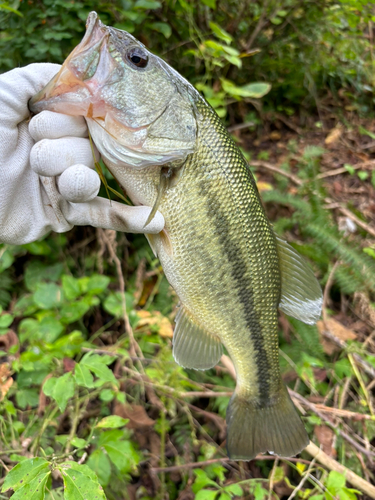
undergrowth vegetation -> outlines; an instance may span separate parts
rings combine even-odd
[[[323,318],[316,326],[309,326],[285,316],[280,317],[280,361],[284,379],[299,410],[312,442],[298,458],[282,459],[269,455],[247,463],[227,460],[225,446],[225,412],[235,385],[232,362],[225,356],[217,367],[206,372],[186,370],[174,363],[171,347],[177,299],[144,237],[79,227],[65,234],[52,234],[40,241],[15,247],[0,244],[0,470],[1,498],[42,500],[129,499],[229,500],[235,498],[262,500],[275,499],[351,500],[374,497],[375,418],[373,396],[375,373],[375,194],[374,127],[370,120],[374,98],[373,4],[364,0],[295,0],[255,2],[228,0],[124,0],[96,3],[95,8],[104,22],[132,33],[196,85],[228,125],[253,170],[267,212],[277,233],[289,241],[310,263],[324,290]],[[0,4],[0,71],[37,61],[61,62],[81,39],[92,2],[71,0],[14,1]],[[117,189],[110,175],[107,182]]]

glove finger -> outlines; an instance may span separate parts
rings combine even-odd
[[[91,169],[84,165],[75,165],[68,168],[62,173],[57,182],[59,191],[63,197],[65,199],[70,202],[79,203],[90,201],[96,197],[100,189],[100,179],[96,171]]]
[[[49,111],[43,111],[32,118],[29,124],[29,132],[33,139],[37,142],[43,139],[56,139],[68,136],[81,137],[88,137],[88,132],[86,123],[83,117],[70,116]]]
[[[58,139],[44,139],[36,143],[31,150],[30,155],[30,163],[31,167],[37,174],[49,177],[59,175],[69,167],[78,164],[86,165],[87,167],[94,168],[94,160],[89,140],[84,138],[72,137],[66,137]]]
[[[160,232],[164,226],[164,216],[158,211],[152,221],[145,227],[144,226],[151,211],[151,207],[141,206],[129,206],[99,197],[96,198],[86,203],[70,203],[64,210],[64,215],[69,223],[77,226],[87,225],[124,232],[141,233],[155,234]]]

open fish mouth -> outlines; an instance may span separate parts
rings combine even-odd
[[[101,86],[111,68],[111,61],[109,55],[108,41],[110,34],[94,11],[88,15],[85,35],[81,42],[72,52],[65,61],[57,75],[37,94],[29,102],[29,107],[32,112],[37,113],[45,109],[72,115],[78,115],[90,118],[101,117],[105,116],[105,103],[96,98],[97,89]]]

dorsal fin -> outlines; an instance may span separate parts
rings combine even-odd
[[[222,353],[222,345],[219,338],[210,334],[197,324],[190,314],[181,305],[176,317],[176,325],[173,337],[173,355],[176,362],[183,367],[200,370],[206,370],[215,366],[220,360]]]
[[[320,318],[323,300],[321,288],[309,265],[299,253],[285,241],[275,234],[277,243],[280,262],[281,280],[281,298],[279,308],[285,313],[308,324],[315,324]]]

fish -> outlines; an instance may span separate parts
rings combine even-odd
[[[236,373],[236,386],[227,409],[227,455],[234,460],[251,460],[259,453],[270,453],[285,457],[296,455],[308,445],[309,437],[280,374],[278,336],[278,309],[308,324],[313,324],[320,318],[322,303],[321,288],[312,270],[300,254],[274,232],[263,207],[254,178],[247,162],[216,113],[197,90],[175,70],[128,33],[103,24],[93,11],[88,17],[85,36],[64,62],[58,74],[29,102],[32,113],[47,110],[85,117],[92,138],[108,168],[135,205],[152,206],[163,214],[166,226],[159,234],[147,236],[152,249],[160,261],[167,279],[178,295],[179,301],[173,338],[173,355],[176,362],[186,369],[208,370],[219,362],[225,348],[232,360]]]

